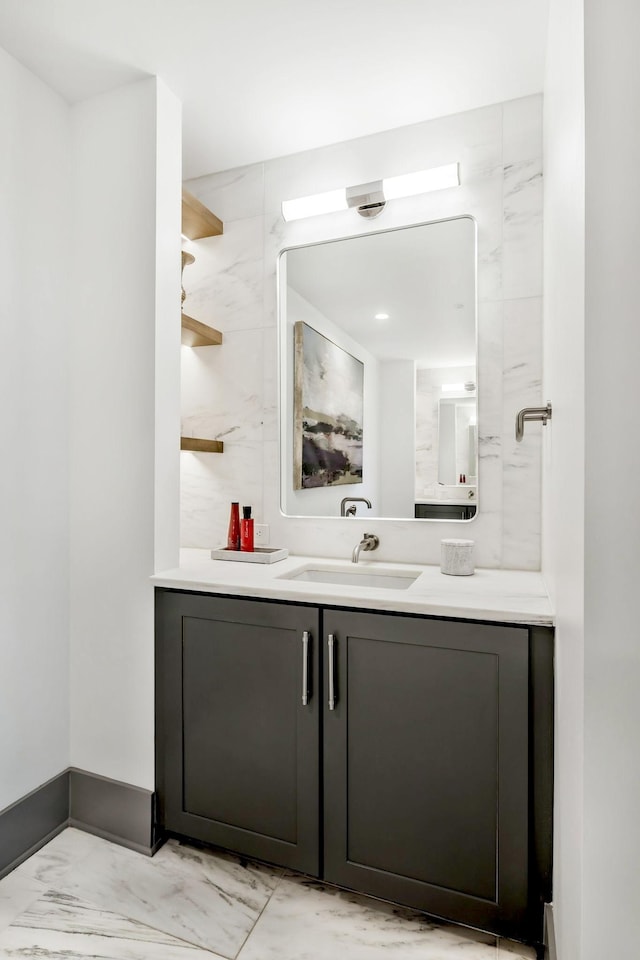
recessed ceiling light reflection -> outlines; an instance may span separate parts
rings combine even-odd
[[[374,318],[376,320],[380,321],[384,321],[389,319],[389,314],[380,312],[382,313],[377,313]]]

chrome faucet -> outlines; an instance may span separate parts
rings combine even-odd
[[[356,508],[355,504],[358,502],[364,502],[370,510],[372,508],[372,504],[367,498],[361,497],[346,497],[342,499],[340,507],[340,516],[345,516],[352,517],[356,515]],[[352,503],[349,508],[345,509],[346,503]]]
[[[379,545],[379,538],[375,535],[365,533],[363,538],[356,546],[353,551],[352,558],[352,563],[357,563],[359,558],[360,551],[369,551],[377,549]]]

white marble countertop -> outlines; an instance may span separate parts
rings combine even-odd
[[[287,574],[301,567],[329,567],[352,568],[342,560],[293,555],[272,564],[212,560],[207,549],[185,549],[180,552],[180,567],[156,574],[151,581],[157,586],[202,592],[389,611],[515,623],[553,625],[553,613],[542,575],[537,572],[480,568],[470,577],[444,576],[436,565],[384,563],[361,558],[357,567],[374,572],[401,573],[408,571],[420,572],[418,578],[406,589],[400,589],[320,583],[282,579]]]

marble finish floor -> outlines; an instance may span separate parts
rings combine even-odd
[[[536,952],[520,944],[448,924],[436,924],[416,912],[343,891],[286,871],[171,840],[152,859],[69,827],[0,882],[0,958],[49,958],[55,960],[244,960],[519,960],[534,960]]]

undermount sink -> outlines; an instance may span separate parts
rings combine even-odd
[[[412,585],[421,574],[421,571],[411,570],[395,570],[383,569],[373,570],[369,567],[359,567],[355,564],[348,567],[326,567],[306,565],[281,576],[279,579],[284,579],[308,582],[391,589],[406,589]]]

